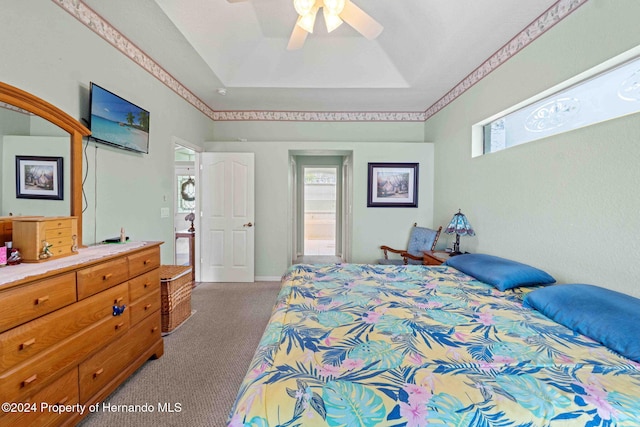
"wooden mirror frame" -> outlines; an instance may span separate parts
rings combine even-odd
[[[78,121],[60,109],[45,101],[29,93],[0,81],[0,103],[9,104],[41,117],[58,126],[70,134],[70,190],[71,194],[70,203],[70,215],[77,217],[78,225],[78,246],[82,246],[82,143],[83,137],[90,135],[90,130]]]

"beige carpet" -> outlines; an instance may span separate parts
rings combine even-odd
[[[155,411],[134,413],[100,411],[89,415],[81,423],[81,427],[146,426],[206,426],[223,427],[243,378],[269,318],[280,286],[280,282],[257,282],[253,283],[201,283],[194,290],[192,296],[192,307],[196,312],[171,334],[164,337],[164,356],[157,360],[150,360],[102,403],[112,405],[146,405]],[[159,411],[159,404],[165,411]],[[167,412],[170,407],[174,413]]]

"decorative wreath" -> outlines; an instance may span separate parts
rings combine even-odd
[[[188,180],[184,181],[181,186],[181,196],[183,200],[188,201],[190,202],[195,200],[195,192],[191,194],[187,191],[189,186],[191,186],[195,187],[195,182],[193,178],[189,176]]]

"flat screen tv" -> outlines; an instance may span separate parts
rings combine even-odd
[[[148,153],[149,141],[149,112],[122,98],[92,82],[90,89],[90,119],[89,124],[92,138],[99,142],[135,152]]]

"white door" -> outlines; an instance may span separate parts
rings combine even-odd
[[[202,201],[201,242],[201,282],[254,282],[254,153],[202,153],[201,196]]]

